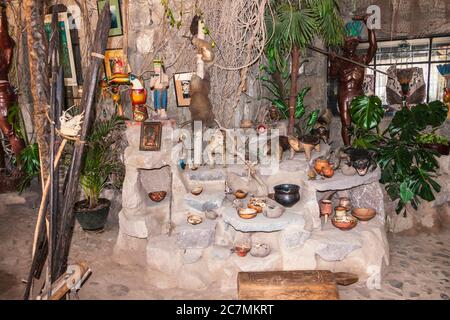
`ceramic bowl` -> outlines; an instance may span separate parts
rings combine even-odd
[[[347,231],[352,229],[357,225],[357,221],[359,221],[354,217],[350,215],[347,215],[341,218],[333,217],[331,220],[333,225],[343,231]]]
[[[252,219],[256,217],[258,212],[254,209],[250,208],[239,208],[238,211],[238,215],[243,219]]]
[[[187,222],[192,225],[197,225],[203,222],[203,218],[200,215],[196,214],[189,214],[187,218]]]
[[[192,189],[191,192],[194,195],[200,195],[202,193],[203,189],[203,187],[196,187]]]
[[[157,191],[155,192],[150,192],[148,195],[151,200],[155,202],[159,202],[165,199],[167,192],[165,191]]]
[[[286,209],[283,207],[279,205],[274,201],[269,199],[268,198],[267,203],[263,211],[263,215],[268,218],[278,218],[281,216],[282,216]]]
[[[356,208],[352,210],[352,215],[358,219],[359,220],[364,221],[368,221],[375,217],[376,213],[376,211],[372,208]]]
[[[271,249],[269,245],[264,243],[259,243],[253,245],[250,251],[250,255],[261,258],[265,257],[269,255],[271,251]]]
[[[237,199],[244,199],[247,195],[248,193],[242,190],[236,190],[234,194]]]
[[[219,215],[215,210],[206,210],[205,213],[205,217],[211,220],[215,220]]]
[[[234,250],[238,256],[243,257],[245,257],[247,254],[251,249],[250,247],[241,245],[237,245]]]

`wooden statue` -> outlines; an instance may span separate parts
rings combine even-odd
[[[363,94],[363,87],[365,72],[365,68],[360,65],[341,59],[337,59],[335,54],[331,54],[331,60],[332,64],[331,69],[331,75],[338,77],[339,81],[338,102],[342,126],[341,134],[345,145],[350,145],[350,141],[349,128],[351,124],[350,107],[351,102],[355,97]],[[368,28],[369,48],[365,55],[359,56],[355,53],[360,42],[359,35],[360,30],[356,30],[358,21],[362,20],[367,27],[367,21],[370,15],[366,15],[359,17],[354,17],[352,22],[347,25],[346,30],[352,32],[347,32],[343,49],[343,56],[348,59],[367,65],[371,62],[375,55],[377,50],[376,36],[374,30]]]
[[[12,127],[7,120],[8,111],[10,108],[16,101],[16,96],[13,89],[10,84],[8,75],[13,59],[13,52],[15,44],[8,32],[8,24],[5,5],[0,4],[0,128],[3,134],[9,141],[12,150],[15,155],[18,156],[24,148],[24,141],[16,135]],[[1,159],[0,163],[4,165],[4,154],[2,151],[0,154]]]
[[[150,83],[150,87],[154,94],[154,107],[157,112],[158,117],[161,119],[167,119],[167,101],[169,82],[169,78],[165,72],[162,60],[157,59],[153,61],[155,75],[151,78]]]

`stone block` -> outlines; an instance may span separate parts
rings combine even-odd
[[[280,235],[280,246],[287,249],[301,246],[311,237],[311,232],[304,229],[304,226],[298,225],[291,225],[282,231]]]
[[[199,211],[203,212],[207,210],[211,210],[216,209],[221,207],[225,196],[223,192],[219,193],[220,192],[214,193],[208,193],[204,191],[201,195],[196,196],[190,193],[186,194],[184,197],[186,204],[195,209]]]
[[[140,217],[134,218],[130,218],[125,214],[125,210],[123,208],[119,215],[119,228],[121,232],[129,236],[140,238],[148,238],[148,232],[145,218]]]
[[[279,270],[282,266],[282,260],[280,252],[272,252],[266,257],[262,258],[258,257],[254,257],[248,254],[244,257],[240,257],[235,254],[232,256],[232,260],[235,265],[242,271],[246,272],[255,271],[272,271]]]
[[[353,207],[362,208],[371,208],[375,209],[377,213],[377,217],[380,221],[384,221],[385,219],[384,200],[384,196],[383,192],[382,187],[379,182],[375,182],[357,187],[350,190],[350,199]]]
[[[352,229],[352,233],[346,233],[345,232],[333,227],[331,227],[323,230],[314,234],[311,238],[311,240],[316,242],[316,252],[320,257],[326,261],[341,261],[349,254],[353,251],[362,247],[361,235],[357,233],[356,229]]]
[[[234,241],[234,237],[236,232],[230,225],[225,223],[222,219],[221,219],[217,221],[217,223],[215,232],[215,236],[214,243],[219,246],[232,246]]]
[[[186,264],[192,264],[197,262],[197,261],[201,259],[203,253],[203,249],[185,249],[183,255],[183,263]]]
[[[191,225],[185,222],[181,225],[176,227],[174,235],[176,239],[176,243],[179,248],[188,249],[196,249],[207,248],[213,243],[214,239],[216,222],[209,220],[204,220],[204,222],[198,225]]]
[[[161,236],[152,237],[148,239],[147,250],[147,263],[148,267],[156,270],[163,273],[171,275],[176,275],[178,274],[183,263],[183,256],[184,250],[180,250],[176,244],[174,237],[170,237],[166,235],[159,235]]]
[[[355,244],[339,242],[335,243],[328,243],[324,246],[315,252],[320,256],[320,257],[326,261],[339,261],[343,260],[346,256],[355,250],[360,248],[362,246]]]
[[[316,247],[316,243],[307,239],[303,246],[291,248],[281,248],[282,264],[282,270],[312,270],[316,269],[316,259],[315,255]]]
[[[209,169],[205,167],[200,167],[200,168],[194,171],[186,171],[185,175],[186,175],[189,180],[196,181],[225,181],[226,179],[226,174],[224,170],[225,169],[214,168],[216,169]]]

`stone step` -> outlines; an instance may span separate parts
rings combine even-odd
[[[225,198],[225,195],[223,191],[218,191],[216,192],[212,191],[204,190],[201,194],[197,196],[190,193],[184,195],[184,199],[185,203],[190,207],[196,210],[203,212],[207,210],[211,210],[216,209],[221,207],[223,202]]]
[[[200,167],[196,170],[191,170],[187,169],[184,171],[184,175],[189,181],[198,182],[223,182],[225,181],[227,176],[226,171],[226,169],[222,168],[217,168],[211,169],[207,167],[203,166],[201,167]]]
[[[215,231],[216,226],[217,222],[209,219],[204,219],[203,222],[197,225],[192,225],[186,222],[179,225],[175,228],[173,235],[175,239],[176,246],[181,249],[200,249],[208,247],[214,243]]]

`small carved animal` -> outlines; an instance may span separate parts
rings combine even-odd
[[[198,54],[202,54],[202,60],[205,62],[210,63],[214,61],[215,55],[213,51],[212,46],[209,42],[198,38],[199,37],[193,37],[192,42],[193,45],[197,48]]]
[[[210,91],[210,84],[209,73],[205,72],[204,80],[196,75],[192,76],[190,84],[190,92],[191,100],[190,104],[189,109],[191,113],[191,119],[194,121],[202,121],[204,126],[210,128],[214,127],[215,123],[214,121],[215,117],[212,109],[212,105],[208,96]]]
[[[358,175],[362,176],[366,175],[369,171],[372,172],[376,169],[377,165],[376,160],[376,152],[364,149],[352,148],[347,148],[344,152],[350,157],[347,164],[355,168],[358,174]]]

